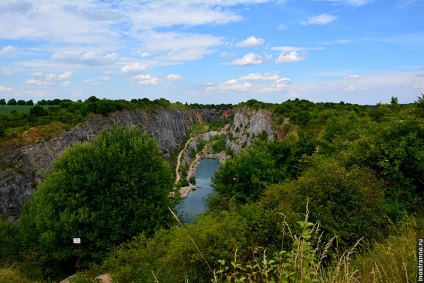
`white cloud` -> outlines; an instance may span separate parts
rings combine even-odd
[[[72,77],[74,73],[70,72],[65,72],[61,74],[50,73],[46,74],[45,74],[41,72],[36,72],[32,74],[32,78],[25,81],[25,84],[29,85],[46,86],[54,85],[57,81],[68,79]]]
[[[13,89],[9,87],[4,86],[0,86],[0,91],[4,92],[8,91],[12,91]]]
[[[354,40],[342,39],[338,40],[332,41],[326,41],[320,43],[322,44],[348,44],[354,42]]]
[[[52,85],[53,83],[52,81],[36,79],[34,78],[32,78],[27,80],[26,79],[25,84],[30,85],[45,86]]]
[[[47,74],[45,79],[47,80],[45,81],[55,81],[58,77],[58,75],[56,74]]]
[[[295,51],[292,51],[288,52],[284,52],[281,54],[279,56],[275,61],[277,63],[289,63],[294,62],[301,61],[305,59],[305,55],[299,54],[299,53]]]
[[[15,69],[14,69],[10,67],[1,67],[0,70],[0,72],[2,75],[9,76],[13,75],[15,73]]]
[[[345,78],[346,79],[358,79],[361,77],[358,75],[352,74],[354,75],[350,75]]]
[[[150,29],[160,27],[168,27],[176,25],[194,26],[198,25],[215,24],[219,24],[220,25],[239,21],[243,18],[234,13],[220,7],[226,5],[231,6],[237,4],[230,1],[225,1],[225,3],[221,1],[200,1],[142,1],[144,2],[132,6],[133,12],[128,14],[132,19],[134,25],[138,28]],[[236,1],[240,4],[244,4],[249,1]]]
[[[282,91],[287,89],[287,86],[291,83],[290,79],[286,78],[280,78],[278,74],[274,73],[267,73],[263,74],[257,73],[251,73],[250,75],[244,76],[239,77],[239,79],[232,79],[225,82],[219,84],[209,83],[206,84],[206,91],[239,91],[255,93],[278,92]],[[269,81],[274,81],[270,84]]]
[[[251,36],[246,39],[236,44],[237,47],[250,47],[259,46],[264,44],[264,40],[261,38],[256,38],[255,36]]]
[[[66,81],[62,83],[62,86],[68,86],[70,83],[70,81]]]
[[[136,81],[138,85],[155,85],[159,83],[160,79],[147,74],[146,75],[140,74],[142,75],[137,75],[132,77],[132,79]]]
[[[274,81],[279,79],[279,75],[275,73],[266,73],[262,75],[263,74],[257,73],[252,73],[250,74],[245,76],[241,76],[239,79],[239,80],[258,81],[263,81],[274,80]]]
[[[259,54],[253,53],[249,53],[247,54],[241,58],[239,58],[231,62],[231,64],[240,66],[251,65],[258,65],[263,63],[264,62],[262,58]]]
[[[160,33],[151,31],[143,35],[140,39],[143,42],[145,49],[154,54],[158,54],[162,64],[173,64],[188,61],[196,60],[202,58],[206,55],[214,52],[213,48],[222,45],[222,38],[206,34],[185,33],[167,32]]]
[[[5,47],[0,50],[0,56],[8,57],[13,55],[17,50],[16,48],[10,45],[9,45]]]
[[[121,68],[121,73],[137,72],[144,71],[148,69],[148,66],[140,63],[138,62],[128,65],[126,65]]]
[[[270,49],[277,51],[287,52],[294,51],[311,50],[322,50],[326,48],[324,47],[308,47],[290,46],[275,46],[277,47],[273,47]]]
[[[181,78],[181,76],[177,74],[170,74],[165,77],[169,80],[180,80]]]
[[[218,55],[222,58],[229,58],[234,57],[238,54],[233,52],[234,53],[232,53],[225,51],[219,54],[221,55]]]
[[[36,72],[31,75],[34,77],[40,77],[45,75],[41,72]]]
[[[290,90],[289,93],[289,97],[292,98],[299,97],[299,93],[298,95],[297,91],[293,90]]]
[[[343,90],[347,91],[345,92],[353,92],[357,89],[352,85],[349,86]]]
[[[207,91],[215,90],[222,91],[247,91],[251,90],[252,86],[252,84],[247,82],[241,83],[234,79],[232,79],[213,87],[207,87]]]
[[[61,74],[60,74],[58,78],[58,80],[63,80],[71,78],[73,75],[73,73],[71,72],[66,72]]]
[[[279,24],[277,28],[279,30],[284,30],[288,29],[287,25],[283,24]]]
[[[289,78],[282,78],[277,80],[276,80],[273,85],[263,87],[258,91],[261,92],[278,92],[286,89],[289,84],[291,83]]]
[[[367,5],[372,3],[376,0],[318,0],[320,1],[324,1],[333,2],[347,6],[354,7],[359,7]]]
[[[98,66],[109,65],[113,64],[119,60],[120,56],[116,53],[109,53],[105,55],[100,55],[99,52],[93,51],[88,52],[72,51],[65,51],[59,53],[53,54],[52,59],[58,61],[65,62],[69,64],[77,64],[91,66]]]
[[[111,81],[112,78],[108,76],[104,76],[102,77],[98,77],[85,80],[82,82],[87,83],[93,85],[99,85],[103,83],[104,82]]]
[[[299,22],[303,25],[324,25],[329,23],[337,19],[337,16],[335,16],[328,14],[320,14],[320,15],[312,17],[307,17],[309,18],[305,21],[304,21]]]

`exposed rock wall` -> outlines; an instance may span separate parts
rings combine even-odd
[[[52,163],[66,148],[78,142],[89,141],[97,137],[101,130],[112,127],[115,123],[123,125],[139,125],[142,129],[152,134],[165,157],[169,159],[172,151],[182,146],[183,141],[192,125],[200,119],[209,120],[217,120],[222,119],[222,113],[213,109],[206,109],[185,111],[170,109],[157,109],[151,112],[129,111],[116,112],[106,117],[95,115],[88,118],[86,122],[75,127],[50,140],[20,147],[16,149],[0,151],[0,214],[6,217],[12,221],[16,221],[20,215],[22,206],[36,190],[38,186],[42,181],[46,173],[50,171]]]
[[[226,142],[226,147],[231,149],[235,154],[242,153],[243,149],[249,147],[253,142],[256,137],[260,135],[266,135],[268,140],[274,139],[275,132],[273,128],[273,124],[272,120],[271,115],[268,111],[262,110],[253,111],[246,108],[240,108],[234,114],[234,118],[232,126],[230,127],[228,136]]]

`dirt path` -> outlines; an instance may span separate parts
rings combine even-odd
[[[200,163],[201,158],[207,157],[212,158],[218,158],[221,163],[225,162],[226,157],[225,152],[215,154],[209,154],[209,155],[202,153],[197,153],[195,159],[190,163],[187,175],[187,180],[190,186],[180,187],[180,194],[182,198],[187,197],[192,190],[197,188],[196,185],[191,184],[189,180],[190,178],[195,172],[197,168]],[[179,171],[181,164],[181,156],[186,150],[190,142],[191,142],[197,137],[191,137],[185,144],[184,148],[180,152],[177,158],[177,162],[175,171],[176,175],[175,184],[179,182],[181,178]],[[216,135],[221,134],[226,134],[230,124],[226,124],[220,131],[213,131],[209,133],[214,132]]]
[[[188,144],[195,138],[191,137],[186,143],[185,146],[180,152],[177,158],[176,173],[176,177],[175,184],[178,183],[181,178],[179,171],[180,166],[181,162],[181,156],[187,148]]]

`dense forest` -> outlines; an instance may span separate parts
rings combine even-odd
[[[422,231],[424,188],[424,93],[413,103],[401,106],[395,97],[388,103],[380,103],[372,107],[346,103],[318,103],[297,99],[274,104],[252,100],[236,105],[208,105],[173,103],[163,99],[152,101],[145,99],[126,101],[103,100],[92,97],[83,102],[65,100],[41,101],[34,105],[2,100],[0,107],[15,107],[9,112],[0,114],[0,147],[15,146],[28,142],[21,138],[22,132],[37,126],[46,140],[85,120],[91,114],[106,115],[114,111],[131,110],[149,111],[158,107],[178,107],[182,109],[208,107],[218,109],[245,107],[254,111],[263,110],[270,112],[277,135],[270,140],[265,132],[255,137],[255,143],[222,164],[212,180],[214,191],[207,199],[207,211],[194,223],[181,223],[178,211],[173,209],[180,199],[171,196],[173,172],[161,155],[151,137],[135,128],[116,127],[110,131],[103,131],[95,142],[75,145],[57,159],[52,170],[24,208],[21,219],[16,223],[0,220],[0,282],[57,282],[77,271],[77,254],[84,271],[71,278],[71,282],[93,282],[97,275],[107,273],[118,282],[414,282],[416,274],[416,235]],[[78,250],[65,242],[78,230],[88,242]],[[21,113],[18,107],[28,107],[28,111]]]

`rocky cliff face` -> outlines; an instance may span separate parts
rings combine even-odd
[[[267,111],[263,110],[253,111],[247,108],[238,108],[234,113],[234,119],[219,131],[212,131],[192,137],[187,143],[185,149],[180,154],[180,166],[184,168],[188,169],[187,176],[187,181],[194,174],[201,158],[218,158],[222,163],[228,158],[227,154],[227,150],[222,152],[211,154],[210,143],[216,135],[226,135],[226,149],[230,149],[235,154],[239,154],[252,145],[257,137],[261,136],[262,139],[272,140],[279,135],[274,129],[271,114]],[[209,145],[200,152],[198,146],[200,142],[204,142]],[[191,186],[182,188],[184,197],[191,190]]]
[[[243,151],[244,148],[249,147],[253,143],[254,139],[260,135],[266,136],[267,140],[273,140],[276,133],[273,128],[273,125],[271,115],[268,111],[261,110],[255,111],[250,110],[246,108],[241,108],[236,111],[234,115],[234,119],[232,125],[229,130],[228,136],[226,142],[226,147],[231,149],[234,153],[234,154],[238,154]]]
[[[172,151],[182,146],[183,141],[192,125],[200,119],[209,120],[218,120],[223,118],[221,112],[210,109],[193,110],[187,111],[168,109],[157,109],[151,112],[133,112],[125,111],[113,113],[106,117],[95,115],[88,118],[86,122],[73,128],[50,140],[20,147],[16,149],[0,151],[0,214],[12,221],[16,221],[20,215],[22,206],[37,189],[44,177],[51,169],[52,162],[68,147],[78,142],[90,141],[95,138],[101,130],[112,127],[115,123],[128,126],[139,125],[141,129],[152,134],[165,157],[169,159]]]

